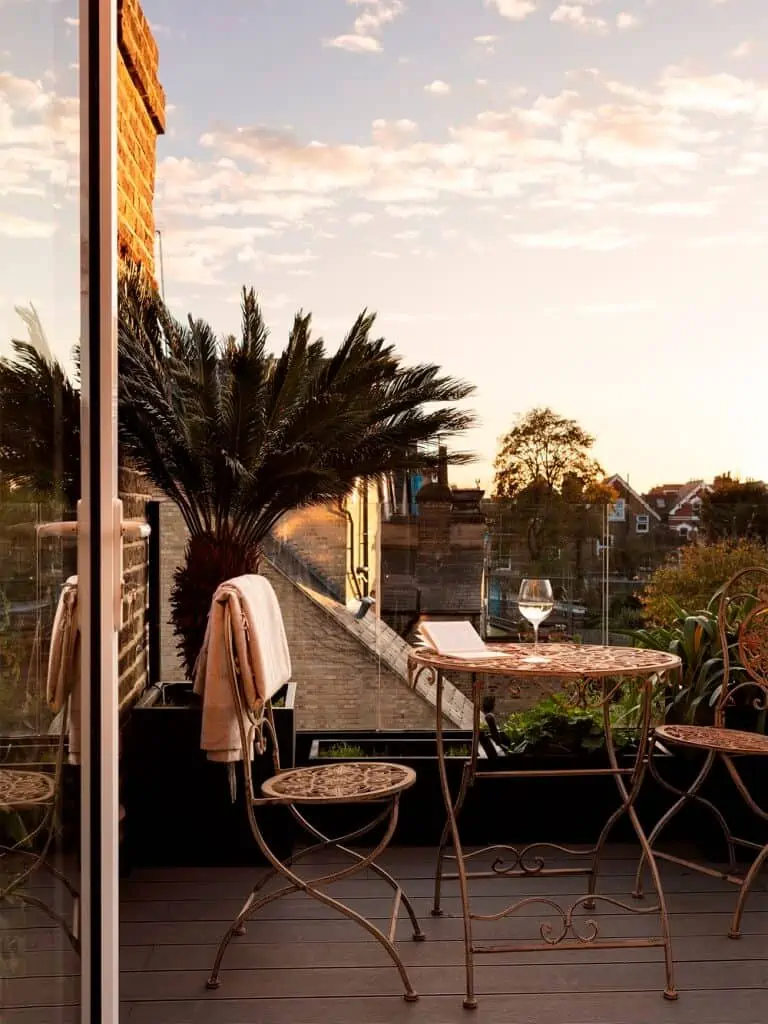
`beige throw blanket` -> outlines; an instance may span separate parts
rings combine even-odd
[[[245,575],[225,582],[216,590],[209,615],[204,643],[194,671],[194,691],[203,698],[201,746],[211,761],[233,762],[244,759],[232,690],[232,680],[235,667],[229,654],[230,643],[236,657],[243,700],[249,709],[258,713],[266,701],[291,679],[291,664],[281,611],[271,584],[261,575]],[[246,754],[252,760],[253,751]]]
[[[47,682],[47,700],[52,712],[58,713],[64,710],[69,699],[69,762],[78,765],[80,756],[80,629],[78,599],[78,577],[74,576],[67,580],[62,590],[55,615],[49,655]]]

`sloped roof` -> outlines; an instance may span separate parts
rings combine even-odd
[[[628,482],[623,479],[619,474],[614,474],[604,482],[608,485],[619,483],[621,487],[645,508],[657,521],[661,522],[661,517],[648,503],[643,497],[630,486]]]
[[[711,486],[702,480],[688,483],[682,491],[682,496],[679,496],[677,502],[670,510],[670,515],[674,515],[680,507],[692,500],[701,489],[711,490]]]

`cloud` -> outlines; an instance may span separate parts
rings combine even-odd
[[[729,56],[735,59],[743,59],[751,55],[755,49],[755,44],[749,40],[745,40],[740,43],[729,51]]]
[[[356,18],[351,33],[346,33],[324,41],[325,46],[344,50],[354,53],[375,53],[383,50],[379,37],[383,28],[405,12],[406,8],[403,0],[347,0],[348,4],[362,9]]]
[[[697,248],[711,248],[725,246],[747,246],[764,247],[768,246],[768,231],[739,231],[695,239],[690,242],[691,246]]]
[[[369,212],[358,212],[351,215],[348,219],[348,223],[354,226],[364,225],[371,222],[374,218],[373,214]]]
[[[409,241],[418,239],[421,235],[421,231],[417,230],[411,229],[396,233],[395,232],[394,238],[398,240]]]
[[[522,20],[537,10],[537,0],[485,0],[485,6],[489,8],[495,8],[501,16],[513,20]]]
[[[54,223],[35,220],[27,217],[0,212],[0,237],[16,239],[48,239],[54,234],[56,227]]]
[[[354,34],[343,34],[329,40],[324,44],[330,47],[344,50],[355,53],[373,52],[377,52],[381,51],[382,47],[378,39],[372,37]]]
[[[498,40],[499,36],[488,34],[484,35],[475,36],[474,39],[475,44],[482,48],[485,53],[490,54],[495,53],[495,44]]]
[[[268,262],[278,265],[285,266],[294,266],[303,264],[313,261],[318,258],[311,250],[306,249],[299,252],[281,252],[268,254],[266,258]]]
[[[371,135],[374,142],[385,147],[396,147],[411,139],[419,131],[416,123],[409,119],[399,119],[392,121],[384,119],[377,119],[373,121]]]
[[[712,215],[717,209],[716,204],[709,202],[683,201],[665,201],[654,203],[641,208],[640,212],[656,216],[706,217]]]
[[[578,310],[579,314],[585,316],[618,316],[651,312],[656,308],[655,303],[651,302],[636,301],[632,302],[598,303],[581,306]]]
[[[616,25],[619,30],[629,30],[638,27],[641,23],[640,17],[627,12],[620,12],[616,18]]]
[[[608,30],[608,24],[604,19],[588,14],[583,4],[562,3],[551,13],[550,22],[569,24],[580,30],[606,34]]]
[[[590,158],[622,169],[641,168],[654,169],[673,168],[693,170],[698,166],[701,158],[697,146],[703,141],[713,141],[713,136],[700,132],[690,125],[684,116],[673,111],[639,104],[604,104],[592,109],[577,108],[573,111],[563,130],[564,139],[580,148]]]
[[[436,79],[424,87],[425,91],[434,95],[448,95],[451,91],[450,85],[442,80]]]
[[[484,78],[475,78],[475,84],[480,87],[484,87],[488,85],[488,79]]]
[[[671,67],[663,75],[660,82],[662,90],[661,102],[667,107],[682,111],[711,114],[717,116],[729,116],[748,115],[760,121],[768,121],[768,87],[727,73],[719,73],[711,75],[689,75],[682,68]]]
[[[565,250],[577,249],[598,252],[607,252],[638,244],[642,240],[641,236],[627,234],[615,228],[601,228],[593,230],[581,231],[554,230],[545,232],[528,234],[517,234],[510,236],[515,243],[525,248]]]
[[[445,212],[444,208],[424,205],[407,205],[403,206],[391,205],[386,205],[385,212],[391,217],[402,219],[408,219],[424,217],[437,217],[441,215]]]
[[[79,149],[79,106],[77,98],[47,90],[41,82],[15,76],[9,73],[0,74],[0,195],[44,195],[54,190],[58,199],[75,199],[79,183],[78,153]]]
[[[398,254],[391,251],[387,251],[375,250],[371,252],[373,256],[380,259],[391,260],[395,260],[399,258]]]

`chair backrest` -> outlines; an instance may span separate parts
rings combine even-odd
[[[762,692],[755,707],[764,708],[768,703],[768,567],[755,566],[740,570],[729,579],[722,590],[718,612],[718,624],[724,668],[722,684],[716,708],[716,724],[723,725],[726,707],[731,704],[737,691],[756,687]]]
[[[225,610],[227,657],[230,668],[230,683],[233,701],[243,754],[243,768],[246,791],[246,802],[249,809],[249,817],[253,816],[251,804],[256,796],[253,786],[251,761],[248,753],[253,745],[266,742],[270,747],[275,775],[279,773],[281,768],[271,700],[267,700],[265,704],[257,711],[250,708],[243,688],[237,655],[235,650],[231,622],[231,610],[228,605]]]

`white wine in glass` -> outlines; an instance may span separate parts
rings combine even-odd
[[[538,656],[538,634],[540,623],[550,615],[554,607],[554,600],[551,582],[547,579],[523,579],[520,588],[518,600],[519,611],[534,627],[534,656],[526,660],[544,662],[546,659]]]

